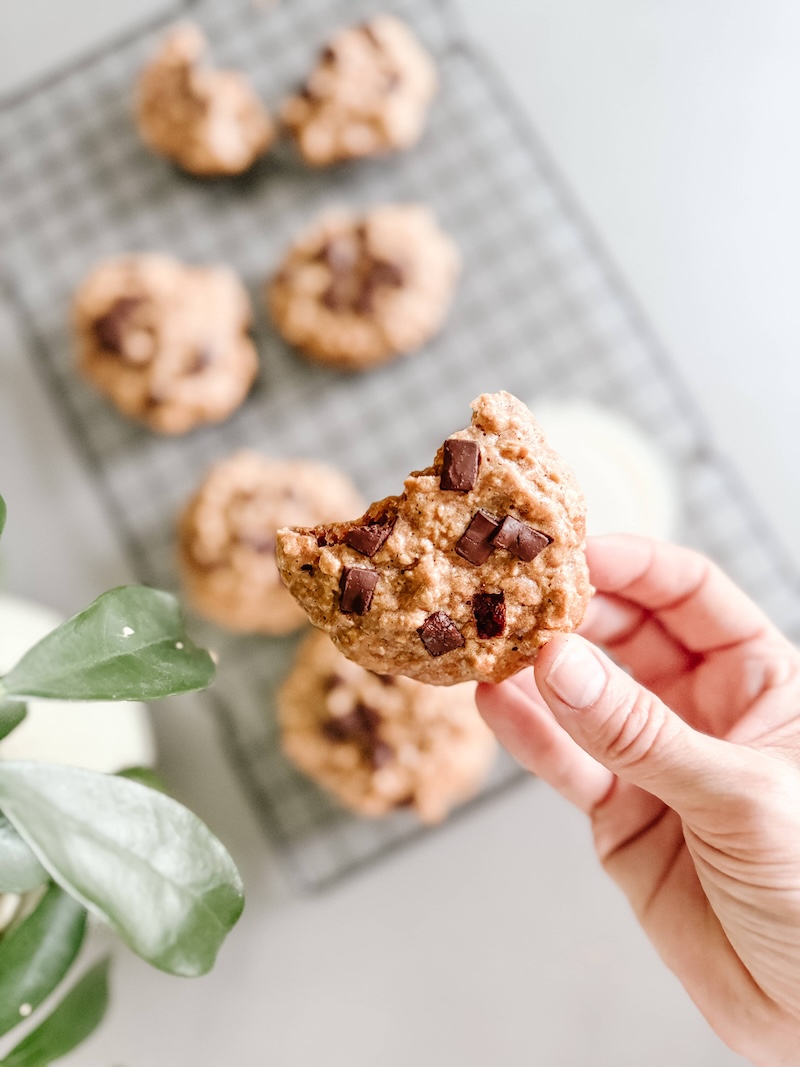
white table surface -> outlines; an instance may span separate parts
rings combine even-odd
[[[623,899],[597,868],[584,819],[535,782],[321,897],[300,900],[289,894],[205,717],[187,697],[155,713],[163,769],[179,796],[207,820],[233,851],[247,884],[248,906],[211,976],[195,981],[168,979],[120,949],[116,954],[113,1006],[101,1031],[65,1063],[89,1067],[202,1067],[221,1064],[323,1067],[723,1067],[742,1062],[722,1047],[639,932]],[[524,0],[462,0],[472,29],[506,73],[705,411],[719,444],[732,456],[787,546],[800,545],[800,501],[793,473],[800,447],[796,242],[800,229],[800,66],[797,62],[800,8],[794,0]],[[0,485],[11,511],[1,556],[8,589],[71,612],[108,586],[131,577],[89,483],[5,313],[0,316]],[[28,0],[0,7],[0,90],[25,81],[160,4],[154,0]]]

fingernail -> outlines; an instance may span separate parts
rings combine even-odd
[[[546,677],[546,682],[558,697],[569,706],[576,709],[586,709],[602,695],[607,682],[607,674],[601,662],[586,643],[581,638],[574,636],[567,638]]]

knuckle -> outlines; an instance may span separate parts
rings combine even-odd
[[[613,704],[613,709],[601,725],[598,738],[608,761],[618,771],[632,771],[652,762],[663,750],[668,740],[670,729],[670,713],[658,698],[645,689],[631,685],[624,692],[617,694]]]

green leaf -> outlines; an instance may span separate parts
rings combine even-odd
[[[56,987],[66,974],[77,955],[85,935],[87,914],[85,909],[57,886],[50,886],[36,908],[27,919],[0,942],[0,1034],[5,1034],[26,1017],[20,1011],[21,1005],[28,1005],[27,1015],[40,1004]]]
[[[48,875],[29,846],[20,836],[5,816],[0,811],[0,892],[22,893],[38,887],[48,880]]]
[[[6,523],[7,513],[7,508],[4,500],[2,496],[0,496],[0,535],[1,537]]]
[[[132,766],[121,770],[117,772],[118,776],[130,780],[135,781],[149,788],[169,796],[169,792],[164,781],[154,769],[146,766]]]
[[[178,602],[169,594],[142,586],[130,586],[114,589],[102,595],[87,608],[60,626],[34,646],[2,680],[5,690],[12,695],[74,700],[149,700],[202,688],[210,684],[214,675],[213,661],[207,652],[196,647],[186,635]]]
[[[0,1063],[0,1067],[45,1067],[74,1049],[89,1036],[102,1020],[108,1005],[108,977],[109,959],[104,959],[87,972],[73,987],[49,1016],[20,1042]]]
[[[27,712],[26,706],[23,702],[15,700],[0,700],[0,740],[9,734],[23,721],[26,716]]]
[[[174,974],[193,976],[210,971],[222,942],[244,908],[242,884],[232,859],[219,841],[197,817],[174,800],[131,780],[76,768],[29,762],[0,761],[0,806],[55,881],[91,911],[106,920],[132,950],[158,968]]]

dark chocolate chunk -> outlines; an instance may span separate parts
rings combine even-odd
[[[444,441],[443,452],[443,464],[440,485],[441,489],[462,492],[467,492],[473,489],[476,481],[480,462],[480,449],[478,443],[474,441],[452,438]]]
[[[464,533],[455,546],[456,553],[475,566],[483,564],[489,557],[493,549],[492,537],[501,526],[500,522],[482,510],[478,509]]]
[[[358,306],[362,298],[363,288],[360,282],[353,273],[334,273],[332,281],[322,296],[322,304],[332,311],[352,310]]]
[[[204,372],[213,362],[213,352],[209,345],[203,345],[196,350],[194,358],[187,371],[188,375],[192,376]]]
[[[394,750],[389,744],[376,738],[366,749],[365,753],[371,764],[373,769],[377,770],[389,763],[394,755]]]
[[[503,592],[495,593],[479,592],[472,597],[473,614],[475,619],[478,637],[482,639],[488,639],[501,636],[505,630],[506,612]]]
[[[93,326],[95,337],[102,348],[118,355],[122,354],[125,330],[133,312],[143,303],[143,299],[139,297],[120,297],[110,308],[106,313],[95,321]]]
[[[381,286],[394,287],[401,287],[405,281],[405,274],[402,268],[394,262],[383,260],[374,260],[369,269],[366,280],[367,287],[373,288]]]
[[[370,266],[366,274],[361,281],[359,293],[352,306],[357,313],[363,315],[370,315],[374,309],[374,300],[376,292],[382,288],[396,288],[402,286],[405,280],[404,271],[396,264],[388,261],[374,260]]]
[[[360,702],[351,711],[344,715],[331,717],[325,720],[322,725],[323,732],[329,739],[337,741],[355,741],[372,743],[381,722],[381,716],[376,710]]]
[[[493,539],[494,546],[508,551],[523,562],[530,562],[545,548],[552,542],[552,538],[515,518],[511,516],[506,516]]]
[[[360,740],[362,736],[363,731],[355,710],[344,715],[331,717],[322,723],[322,731],[329,740],[340,742]]]
[[[344,613],[351,613],[361,615],[366,614],[370,609],[375,588],[379,578],[378,571],[367,568],[355,567],[353,568],[344,568],[340,583],[340,610]]]
[[[307,573],[313,573],[313,566],[310,564],[301,565],[300,570]]]
[[[321,730],[328,739],[337,742],[355,742],[361,750],[362,754],[374,770],[384,766],[393,758],[394,751],[391,746],[379,738],[378,733],[381,723],[381,714],[375,709],[360,702],[346,715],[330,717],[322,723]],[[339,678],[334,675],[332,679]]]
[[[381,717],[379,712],[375,709],[359,701],[355,709],[355,713],[358,717],[362,732],[367,735],[374,735],[378,729],[381,723]]]
[[[386,687],[390,687],[396,685],[396,681],[394,676],[390,675],[380,675],[376,675],[379,682]]]
[[[347,545],[368,558],[372,558],[387,540],[392,532],[396,519],[384,517],[383,520],[374,522],[367,525],[353,527],[344,534],[344,541]]]
[[[437,657],[465,645],[464,637],[450,617],[444,611],[438,611],[428,617],[423,624],[417,631],[430,656]]]
[[[318,547],[326,547],[329,543],[327,535],[324,533],[317,535],[317,543]]]

